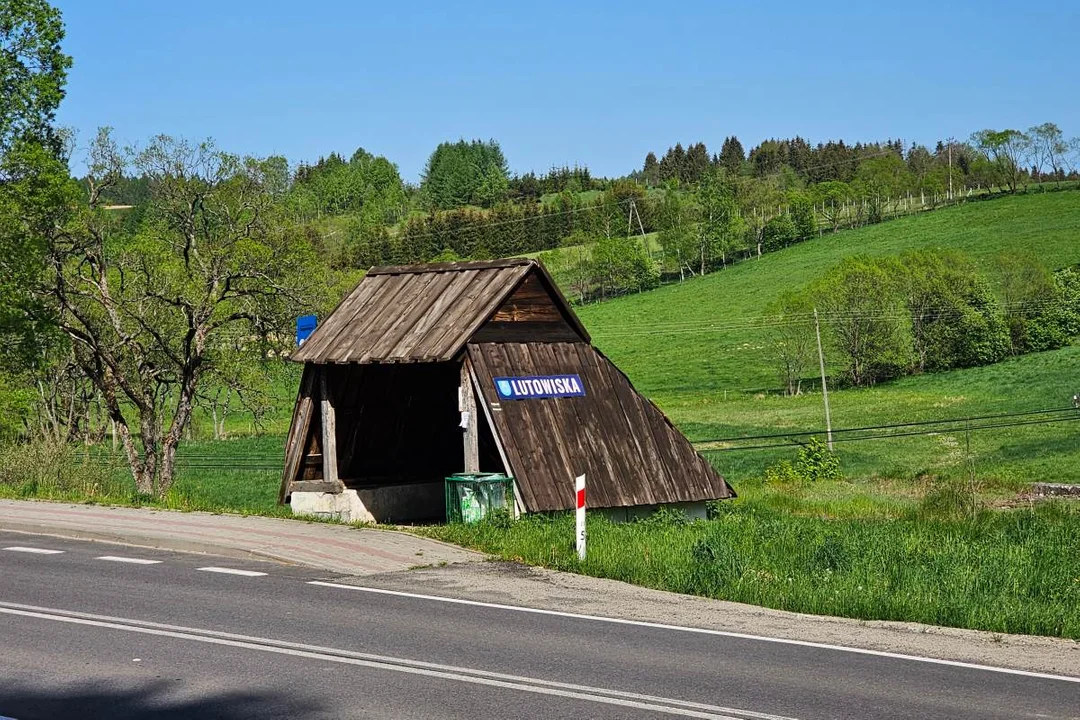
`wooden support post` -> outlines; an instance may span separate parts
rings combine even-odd
[[[317,371],[311,364],[305,366],[286,444],[283,476],[279,494],[279,503],[283,503],[286,497],[291,491],[291,484],[297,480],[304,456],[308,448],[308,440],[313,411],[314,378]]]
[[[327,380],[328,368],[324,367],[320,369],[321,424],[322,439],[323,481],[327,483],[339,484],[336,442],[336,425],[335,410],[330,395]]]
[[[459,389],[459,406],[464,434],[464,471],[468,473],[479,472],[479,450],[478,446],[479,432],[476,397],[473,388],[470,360],[466,357],[462,360],[461,373],[461,379]]]
[[[503,466],[503,472],[508,476],[513,478],[514,476],[508,457],[506,453],[490,408],[482,393],[479,380],[470,364],[469,369],[472,385],[479,400],[479,406],[482,411],[495,442],[496,448]],[[519,485],[515,477],[513,481],[514,499],[514,517],[517,518],[526,512]]]

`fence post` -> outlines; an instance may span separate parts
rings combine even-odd
[[[585,474],[578,476],[575,480],[576,510],[576,547],[579,560],[584,562],[586,555],[586,525],[585,520],[586,516],[585,503],[586,494],[585,491]]]

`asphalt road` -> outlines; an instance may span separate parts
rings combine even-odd
[[[366,591],[338,585],[322,572],[270,564],[0,532],[0,715],[18,718],[198,718],[202,719],[328,717],[427,718],[797,718],[804,720],[831,718],[1080,718],[1080,682],[812,647],[518,611]]]

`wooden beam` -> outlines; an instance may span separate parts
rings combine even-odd
[[[479,427],[477,413],[477,404],[472,382],[471,363],[466,354],[462,361],[461,370],[461,380],[459,388],[459,406],[465,426],[464,431],[464,471],[468,473],[479,472]]]
[[[518,485],[505,451],[497,428],[494,422],[491,410],[480,386],[479,380],[470,361],[468,367],[472,384],[479,399],[479,405],[482,409],[486,421],[492,434],[505,474],[513,479],[514,505],[514,517],[517,518],[526,512]]]
[[[323,482],[339,483],[336,441],[336,424],[335,411],[330,394],[327,379],[327,368],[322,368],[320,373],[321,417],[323,468]]]
[[[380,266],[370,268],[366,275],[371,276],[390,274],[410,274],[466,270],[494,269],[528,265],[535,261],[525,258],[511,258],[488,261],[471,261],[416,264],[412,265]]]
[[[279,503],[284,503],[291,483],[296,479],[305,454],[312,416],[313,406],[312,394],[314,389],[314,379],[316,372],[314,366],[305,364],[285,450],[285,459],[281,486],[279,492]]]
[[[296,492],[320,492],[325,493],[340,494],[344,489],[342,483],[338,482],[314,481],[294,481],[290,487],[290,494]]]

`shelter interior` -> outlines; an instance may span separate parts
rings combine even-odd
[[[459,399],[462,362],[388,364],[306,365],[305,376],[311,374],[312,400],[318,404],[327,399],[334,410],[338,480],[344,488],[368,492],[370,498],[378,491],[390,491],[414,501],[409,508],[388,500],[371,503],[373,510],[384,507],[386,515],[379,520],[415,521],[438,520],[445,517],[444,478],[467,468]],[[297,488],[330,489],[324,478],[322,413],[313,413],[309,427],[306,452],[297,476],[301,482]],[[478,472],[508,472],[501,460],[491,428],[483,417],[470,416],[477,426]]]

